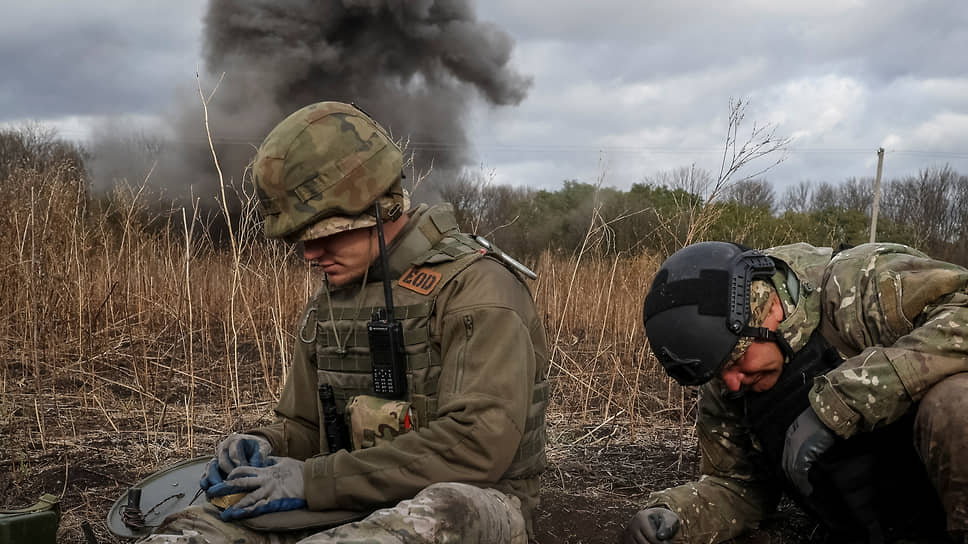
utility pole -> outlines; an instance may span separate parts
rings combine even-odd
[[[870,243],[874,243],[876,239],[876,233],[878,214],[879,209],[880,191],[884,153],[884,148],[880,147],[877,152],[878,160],[874,191],[874,197],[872,209],[872,215],[870,231]]]

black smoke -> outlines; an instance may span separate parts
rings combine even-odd
[[[438,179],[450,177],[469,162],[465,117],[473,101],[482,98],[491,105],[516,105],[525,97],[532,81],[508,66],[514,41],[494,24],[478,21],[470,0],[211,0],[204,21],[205,94],[222,78],[209,104],[210,125],[224,173],[238,179],[263,137],[283,117],[305,105],[324,100],[354,102],[389,129],[393,137],[408,142],[418,172],[432,168]],[[186,98],[173,122],[180,141],[196,143],[178,160],[183,179],[211,178],[214,169],[208,145],[196,145],[206,139],[200,111],[200,96]]]

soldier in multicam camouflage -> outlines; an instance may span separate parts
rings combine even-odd
[[[276,530],[255,529],[241,523],[221,521],[219,509],[211,505],[190,508],[168,518],[162,528],[139,542],[146,544],[213,544],[218,542],[257,544],[391,544],[471,542],[524,544],[529,541],[519,498],[499,491],[460,483],[437,483],[426,487],[412,499],[400,501],[396,506],[375,511],[364,519],[322,531],[316,529]]]
[[[774,510],[784,491],[814,516],[835,542],[968,542],[968,270],[902,245],[883,243],[862,245],[839,252],[798,243],[757,252],[722,242],[705,242],[682,249],[663,263],[646,300],[644,318],[651,349],[669,374],[685,385],[700,385],[698,429],[702,476],[698,481],[654,493],[628,526],[624,539],[630,543],[690,542],[712,543],[730,539],[751,528]],[[772,266],[757,260],[769,256]]]
[[[496,253],[459,229],[450,205],[410,207],[401,183],[401,152],[382,127],[353,105],[325,102],[305,107],[282,121],[265,139],[252,168],[268,236],[301,243],[305,259],[324,272],[324,284],[311,299],[299,324],[291,371],[276,408],[277,422],[223,439],[200,484],[213,503],[190,508],[169,517],[145,542],[227,543],[422,542],[524,543],[533,537],[533,515],[538,502],[538,477],[545,467],[545,409],[548,399],[548,352],[543,328],[526,282]],[[388,279],[396,317],[402,325],[407,389],[399,396],[375,389],[367,325],[375,311],[387,309],[383,278]],[[386,269],[381,265],[377,213],[386,237]],[[340,435],[327,425],[338,420],[347,448],[329,442]]]

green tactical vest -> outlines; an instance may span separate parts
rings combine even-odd
[[[431,209],[421,217],[410,236],[420,236],[430,249],[410,263],[440,274],[440,278],[426,295],[401,287],[395,278],[392,284],[394,315],[402,324],[407,362],[407,393],[404,400],[408,401],[419,426],[423,427],[437,418],[438,398],[438,381],[441,371],[440,348],[431,342],[429,324],[439,293],[452,279],[481,258],[492,258],[486,248],[459,230],[448,210]],[[373,395],[371,362],[368,344],[367,323],[376,309],[384,307],[382,282],[370,281],[361,290],[358,286],[332,292],[328,303],[325,293],[318,295],[315,310],[315,344],[318,385],[330,384],[339,414],[346,418],[346,404],[357,395]],[[522,479],[537,476],[545,467],[545,410],[549,397],[549,386],[543,376],[537,376],[523,436],[511,465],[504,475],[504,479]],[[320,432],[320,451],[329,451],[325,432]],[[323,406],[318,400],[319,422],[324,421]]]

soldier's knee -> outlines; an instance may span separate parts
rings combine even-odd
[[[489,504],[499,503],[511,505],[515,508],[520,509],[520,502],[518,498],[511,495],[507,495],[496,489],[484,488],[462,483],[450,482],[443,482],[430,485],[421,491],[413,500],[417,502],[430,502],[442,504],[464,505],[472,510],[478,510]]]
[[[427,509],[433,512],[436,518],[457,521],[465,519],[474,513],[481,498],[482,489],[466,484],[449,482],[433,484],[425,488],[409,501],[409,507]]]
[[[423,496],[444,498],[442,497],[455,498],[472,498],[477,496],[484,489],[467,484],[455,482],[440,482],[428,486],[419,492],[415,497],[415,499]]]
[[[152,534],[139,541],[138,544],[218,544],[245,541],[247,533],[245,529],[236,524],[221,521],[218,510],[210,504],[192,506],[171,515],[164,519],[160,526],[155,529]]]
[[[915,444],[929,476],[938,493],[946,513],[949,531],[968,531],[968,433],[968,373],[960,373],[941,381],[932,388],[921,401],[915,421]]]
[[[915,434],[915,444],[922,457],[931,456],[931,451],[940,447],[949,451],[965,451],[968,446],[968,373],[959,373],[937,383],[922,399],[918,408],[914,426]]]
[[[525,542],[528,537],[519,499],[495,489],[483,488],[461,483],[446,482],[434,484],[421,491],[411,502],[410,507],[427,508],[443,526],[456,528],[461,537],[460,541],[473,542],[491,542],[510,543]]]

